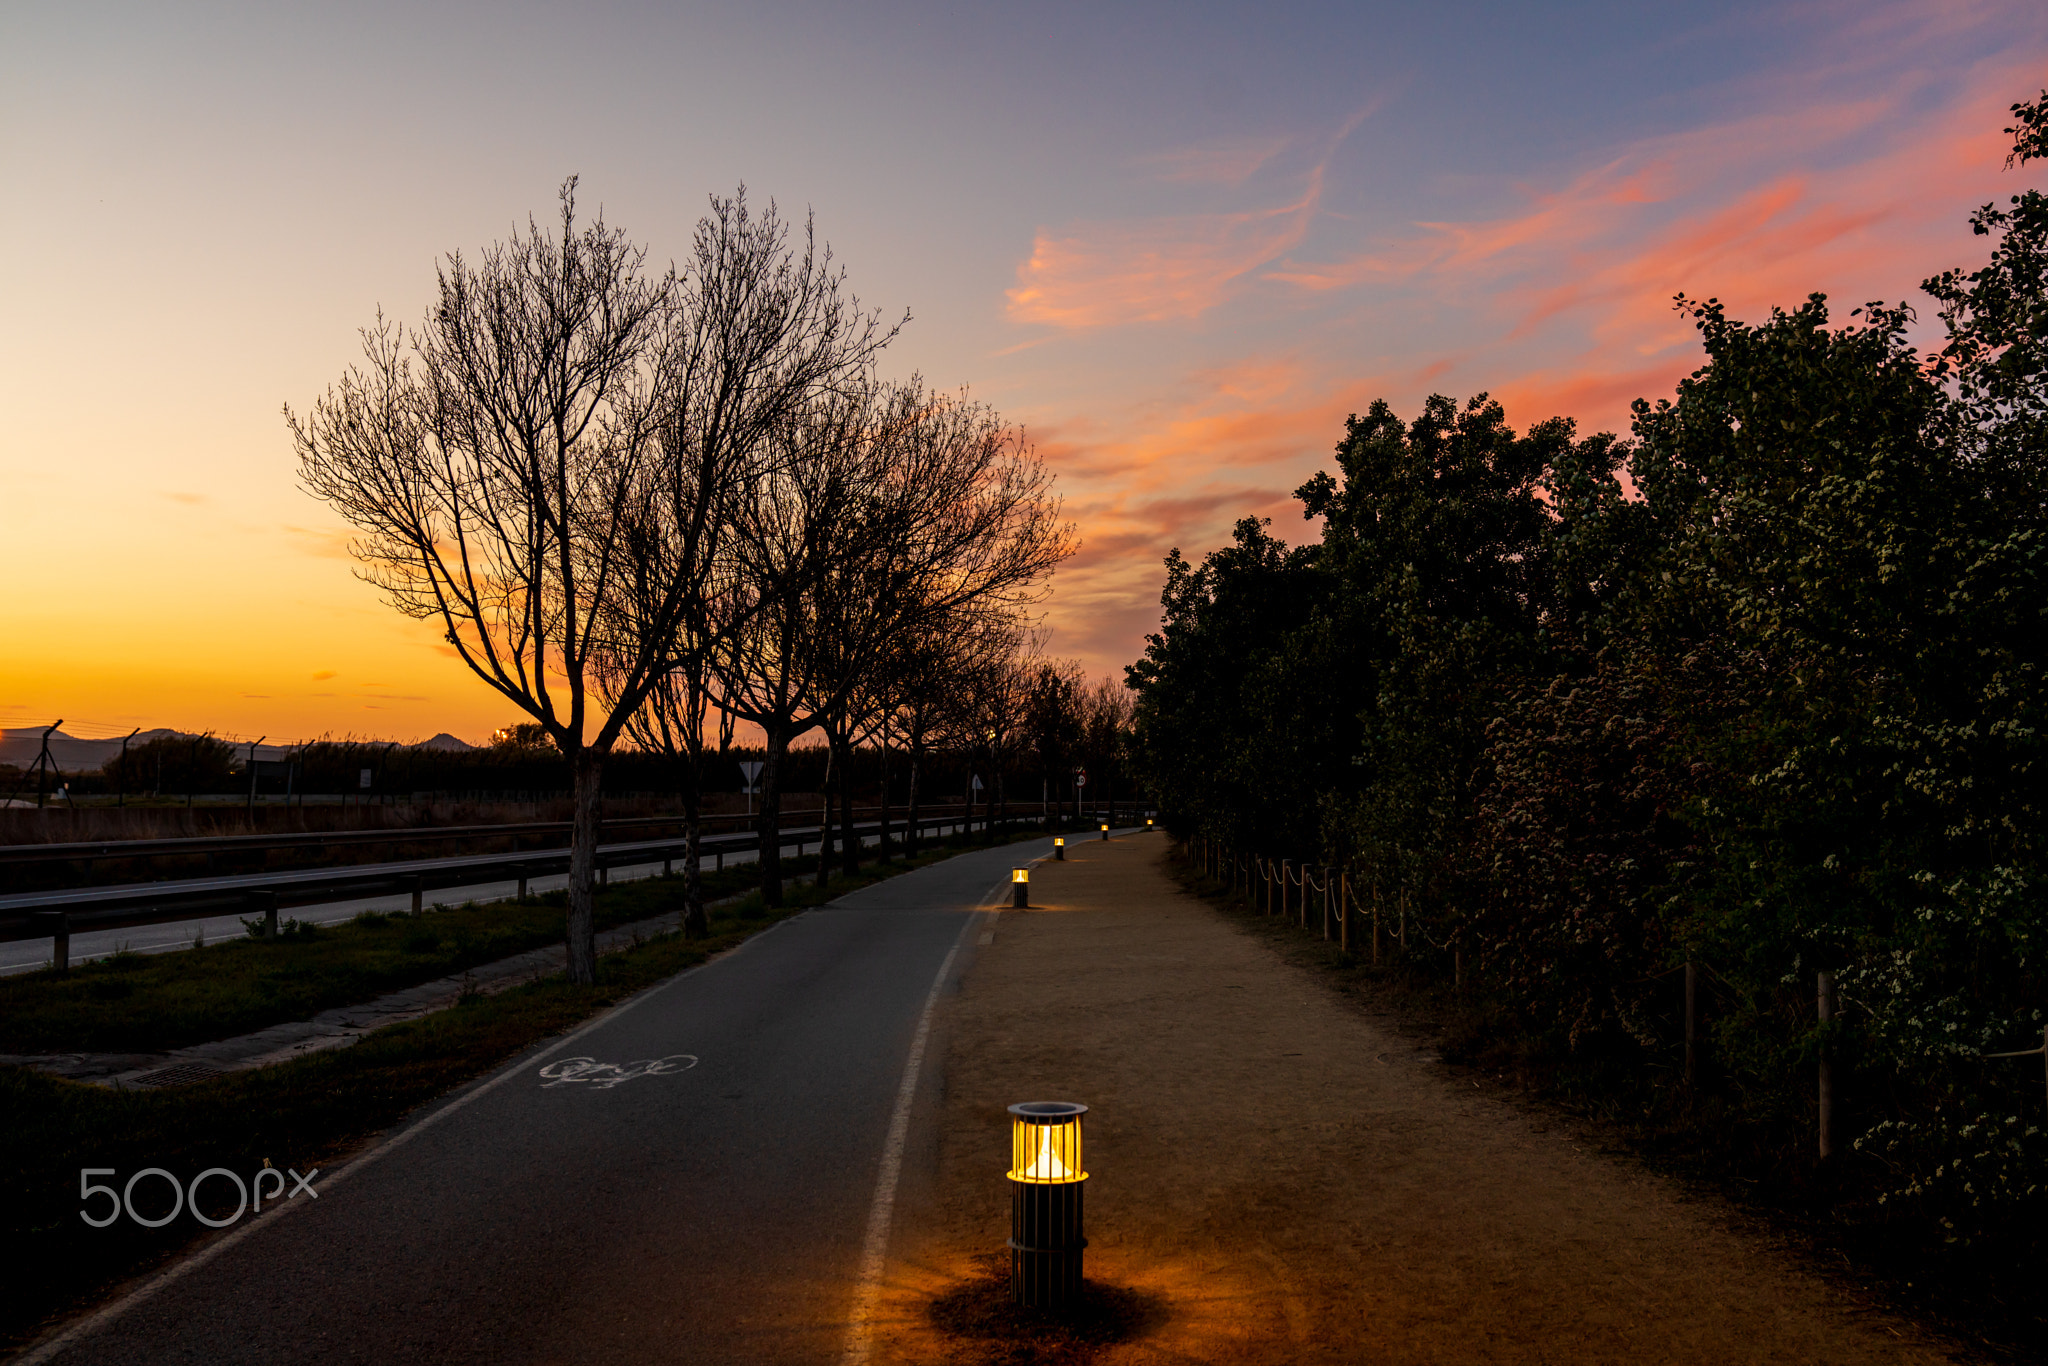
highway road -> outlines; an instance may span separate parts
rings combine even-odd
[[[239,914],[203,915],[162,923],[74,933],[71,940],[71,962],[75,965],[120,952],[147,954],[188,950],[197,942],[214,943],[243,936],[247,932]],[[314,924],[337,924],[366,911],[390,913],[410,911],[410,893],[355,897],[283,909],[280,916]],[[510,899],[517,894],[517,882],[506,880],[436,889],[425,896],[429,907]],[[43,938],[0,943],[0,976],[37,970],[51,964],[51,940]],[[612,867],[609,876],[616,881],[656,876],[663,866],[657,862]],[[559,889],[567,885],[566,874],[533,876],[528,887],[534,894]],[[807,841],[801,845],[793,839],[782,847],[785,858],[798,856],[800,849],[816,852],[815,827],[810,827]],[[751,850],[724,854],[725,866],[754,862],[756,856]],[[715,855],[701,858],[700,867],[709,872],[719,865]],[[878,837],[864,837],[863,844],[872,847]]]
[[[971,853],[875,885],[781,924],[734,952],[664,984],[429,1109],[377,1148],[315,1181],[317,1201],[302,1195],[244,1223],[152,1285],[27,1356],[34,1363],[395,1363],[824,1363],[848,1360],[849,1327],[887,1243],[877,1197],[894,1189],[901,1154],[919,1152],[920,1106],[934,1079],[915,1079],[932,1004],[970,964],[987,908],[1007,901],[1009,867],[1051,851],[1049,839]],[[592,1066],[667,1059],[667,1067],[622,1079]]]

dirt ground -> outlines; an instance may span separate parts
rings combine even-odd
[[[1584,1149],[1571,1134],[1452,1077],[1428,1051],[1377,1026],[1323,982],[1178,888],[1164,865],[1166,838],[1145,835],[1109,843],[1082,841],[1032,873],[1033,911],[1004,912],[939,1021],[942,1092],[935,1150],[911,1155],[873,1359],[892,1362],[1299,1363],[1894,1363],[1950,1360],[1937,1340],[1805,1269],[1721,1209],[1628,1162]],[[1080,1337],[1019,1330],[1000,1313],[1000,1254],[1008,1237],[1006,1104],[1032,1098],[1087,1102],[1087,1275],[1122,1330]],[[980,1295],[984,1316],[960,1312]]]

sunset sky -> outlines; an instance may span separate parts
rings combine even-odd
[[[377,308],[409,322],[426,307],[438,255],[503,238],[578,173],[584,202],[667,260],[682,255],[707,194],[735,188],[816,218],[865,302],[914,316],[884,368],[971,391],[1028,427],[1085,541],[1047,606],[1053,649],[1103,674],[1134,658],[1156,620],[1161,557],[1174,545],[1197,557],[1252,511],[1292,540],[1305,530],[1287,494],[1328,459],[1346,414],[1383,395],[1408,415],[1428,393],[1496,393],[1517,428],[1559,412],[1590,430],[1624,428],[1630,399],[1665,395],[1698,357],[1671,295],[1718,296],[1747,318],[1822,290],[1840,305],[1916,298],[1920,279],[1983,257],[1965,216],[2036,172],[2004,172],[2006,107],[2048,85],[2048,7],[2036,0],[1743,4],[800,4],[13,5],[0,9],[0,338],[1,728],[64,719],[73,734],[162,725],[251,737],[482,735],[517,716],[352,574],[343,527],[298,487],[281,405],[304,408],[350,363]]]

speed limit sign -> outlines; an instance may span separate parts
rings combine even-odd
[[[1085,787],[1087,780],[1087,775],[1084,768],[1075,770],[1075,781],[1077,787]]]

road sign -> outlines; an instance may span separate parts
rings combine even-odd
[[[760,761],[740,761],[739,766],[750,791],[756,790],[758,776],[764,767],[764,763]]]
[[[1077,787],[1085,787],[1087,780],[1087,775],[1084,768],[1075,770],[1075,780]]]
[[[359,788],[367,790],[372,787],[373,770],[365,768],[359,771]]]

